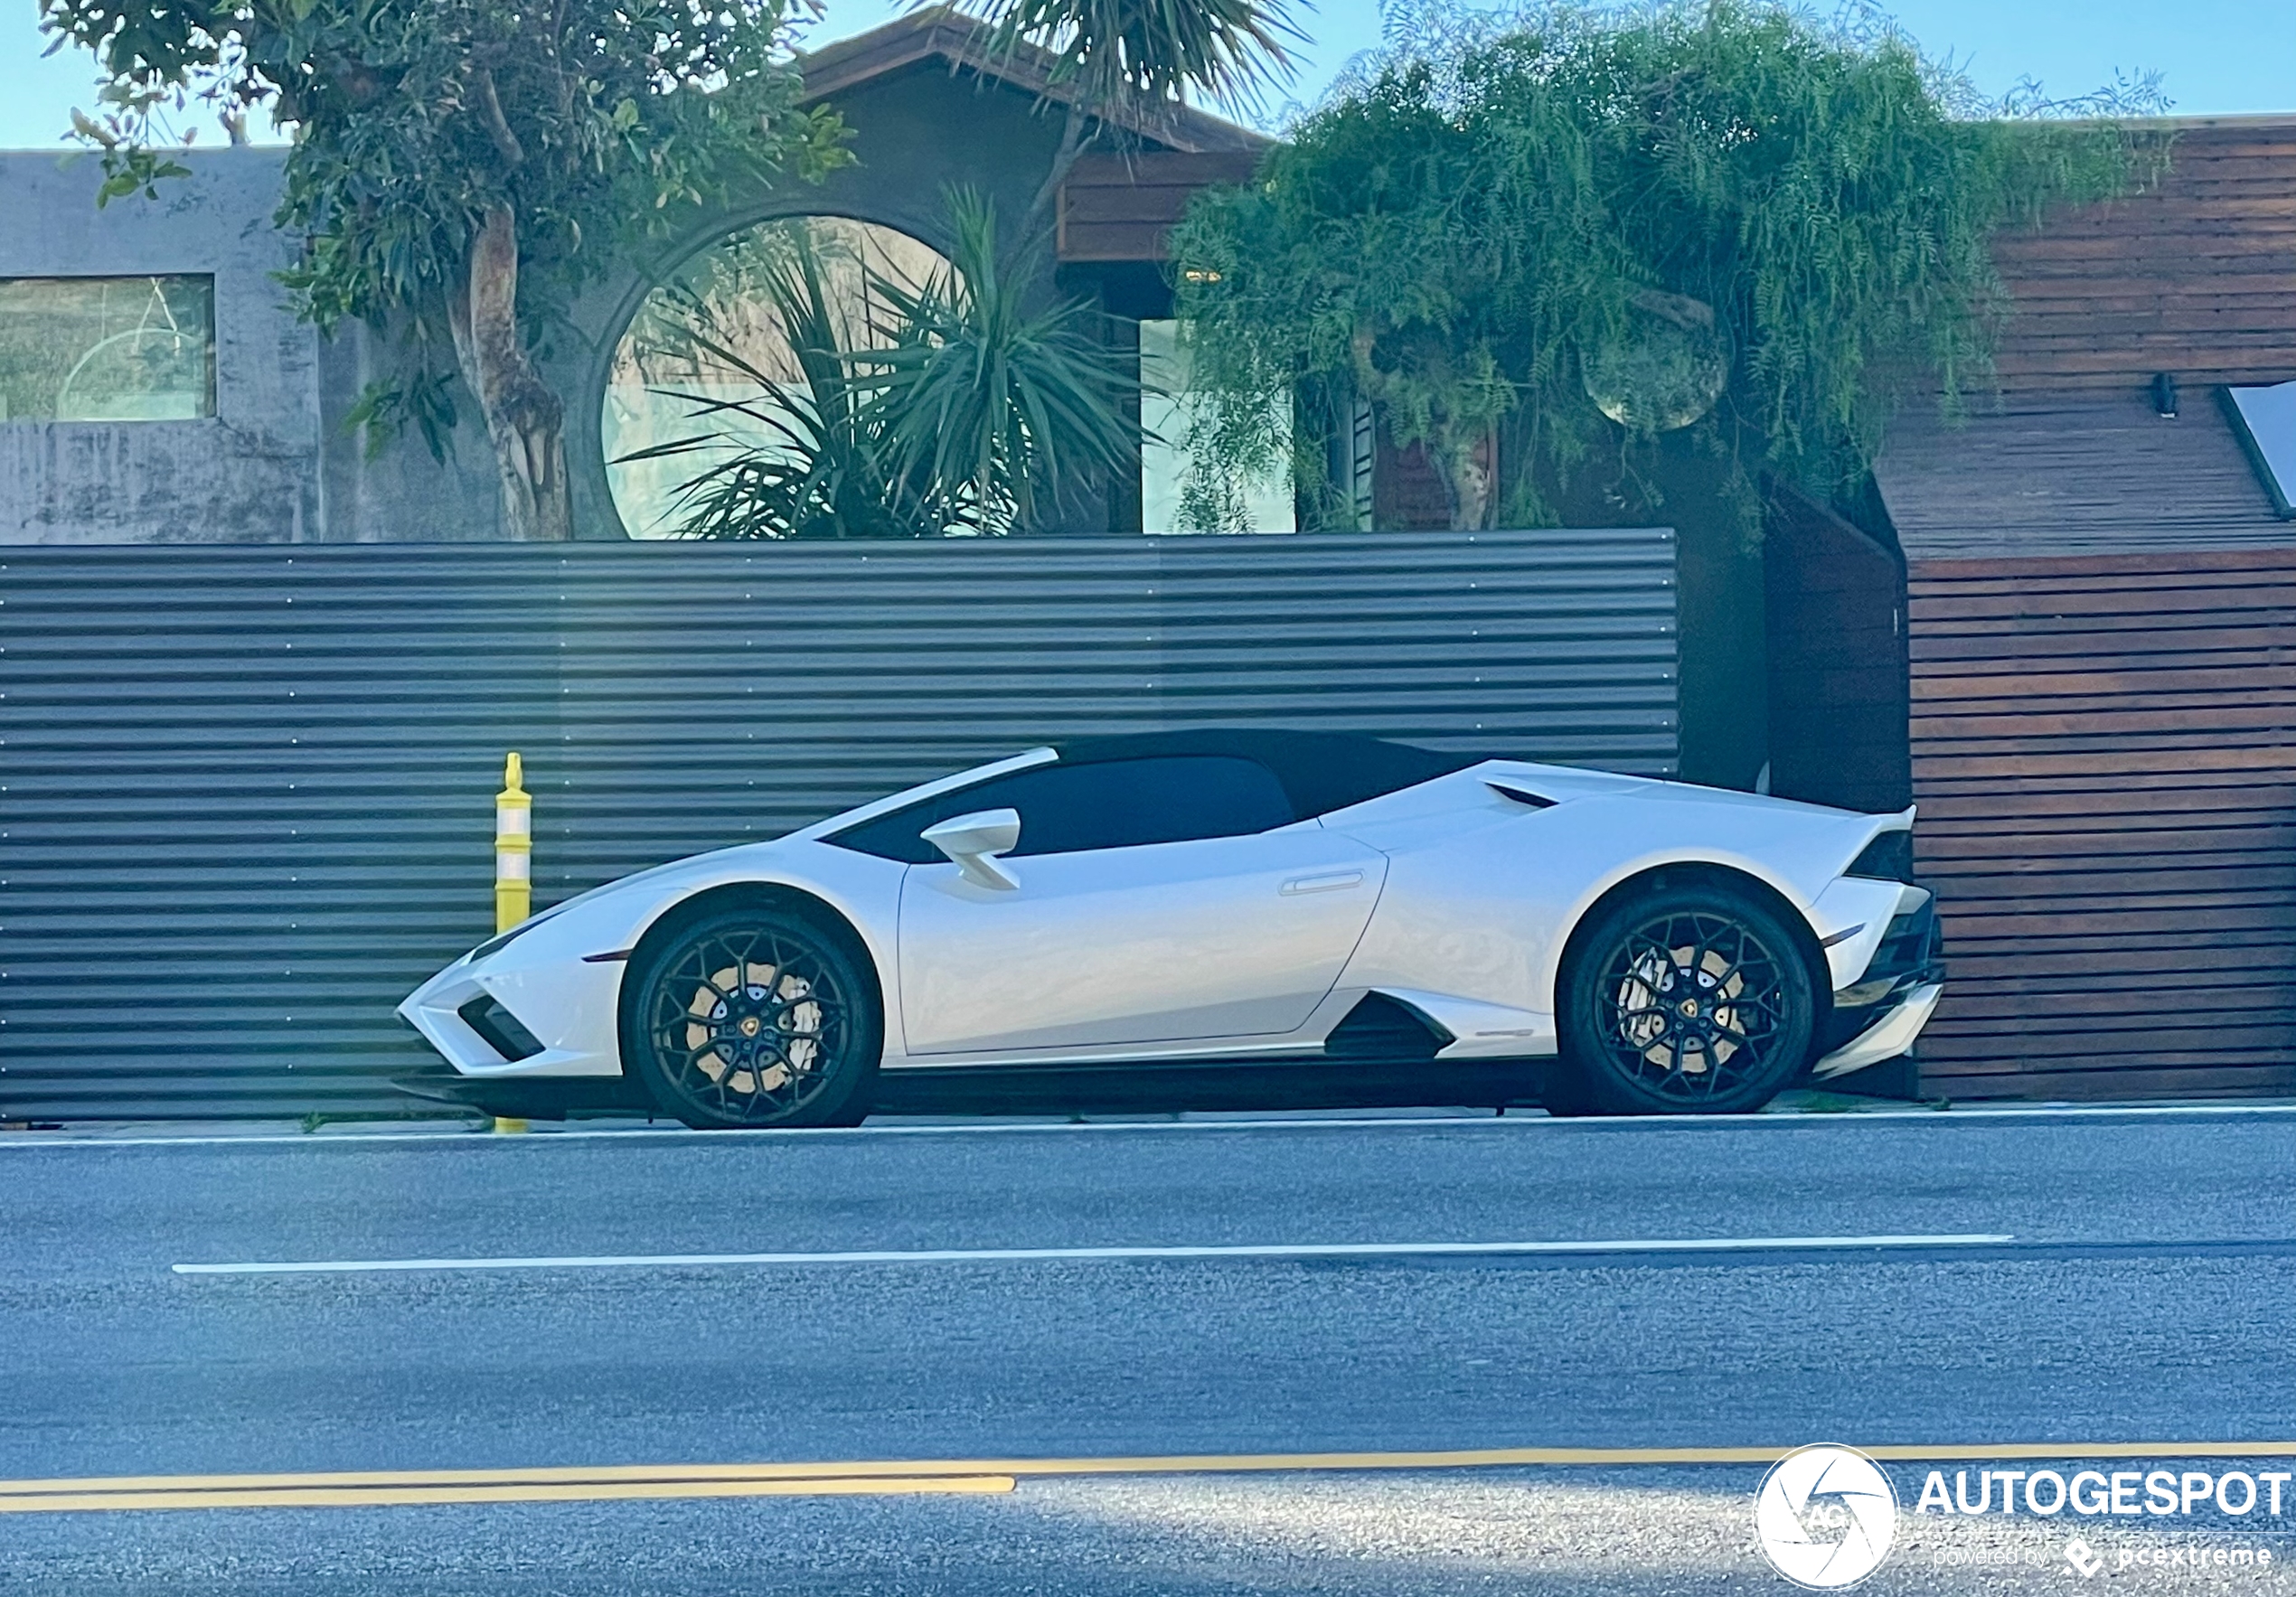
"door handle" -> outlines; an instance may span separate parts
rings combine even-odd
[[[1294,896],[1345,889],[1358,886],[1364,880],[1364,873],[1359,869],[1300,877],[1285,881],[1279,889],[1282,896]]]

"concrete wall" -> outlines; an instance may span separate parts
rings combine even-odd
[[[193,178],[166,187],[158,201],[134,199],[96,208],[100,169],[94,155],[9,154],[0,157],[0,277],[212,273],[216,326],[216,416],[205,419],[114,423],[0,422],[0,540],[34,543],[301,540],[320,536],[323,521],[316,430],[318,364],[314,335],[293,320],[268,274],[287,262],[287,244],[267,222],[279,181],[279,152],[236,150],[192,156]]]
[[[334,338],[317,341],[319,365],[317,443],[320,454],[325,540],[344,542],[490,540],[501,538],[500,492],[492,449],[473,400],[457,385],[455,391],[460,422],[447,460],[435,459],[414,429],[372,453],[364,437],[343,423],[370,382],[389,378],[395,369],[396,352],[391,340],[356,323],[339,328]]]
[[[0,153],[0,277],[206,274],[214,279],[216,415],[206,419],[99,423],[0,421],[0,543],[259,542],[492,538],[498,527],[493,470],[483,436],[471,427],[456,461],[442,465],[409,439],[372,461],[340,425],[368,380],[387,371],[391,352],[355,324],[330,342],[296,319],[273,274],[292,260],[293,241],[272,226],[286,152],[270,147],[189,153],[190,177],[163,184],[157,200],[133,197],[97,208],[100,165],[93,154]]]

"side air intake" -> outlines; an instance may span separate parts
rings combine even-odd
[[[1370,992],[1359,1001],[1326,1038],[1324,1048],[1327,1057],[1408,1063],[1431,1061],[1439,1050],[1455,1040],[1454,1035],[1414,1009],[1382,993]]]
[[[1912,831],[1908,830],[1899,829],[1879,832],[1842,873],[1848,876],[1913,884],[1915,880]]]
[[[544,1045],[505,1007],[492,995],[483,994],[461,1005],[456,1013],[475,1033],[508,1062],[515,1062],[543,1052]]]

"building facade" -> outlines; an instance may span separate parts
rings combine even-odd
[[[286,151],[244,146],[183,153],[190,177],[163,184],[159,199],[96,203],[101,168],[94,152],[0,154],[0,206],[33,224],[0,230],[0,543],[479,541],[501,535],[490,449],[467,405],[450,458],[439,462],[411,437],[372,450],[345,425],[370,384],[395,375],[397,352],[389,338],[353,324],[327,337],[297,322],[274,274],[290,263],[296,241],[274,227]],[[987,57],[973,27],[936,13],[899,22],[805,57],[807,96],[842,113],[857,161],[818,185],[792,182],[748,194],[621,258],[570,307],[543,353],[546,374],[565,399],[577,536],[609,540],[659,532],[643,485],[619,482],[611,462],[629,450],[633,377],[644,409],[643,375],[631,352],[645,329],[649,297],[707,271],[763,230],[808,224],[890,249],[915,272],[946,251],[949,191],[967,188],[990,199],[1008,230],[1020,223],[1054,156],[1060,121],[1041,73],[1027,57]],[[1163,232],[1196,186],[1248,175],[1266,141],[1219,118],[1184,110],[1120,133],[1126,155],[1088,158],[1071,178],[1035,291],[1095,305],[1122,362],[1171,314],[1161,267]],[[1138,531],[1173,463],[1153,460],[1124,472],[1046,531],[1073,534]]]

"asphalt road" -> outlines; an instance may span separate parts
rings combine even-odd
[[[1751,1544],[1755,1464],[1141,1470],[1120,1461],[1172,1455],[1358,1454],[1357,1465],[1453,1450],[1784,1448],[1810,1442],[1939,1448],[2272,1443],[2296,1441],[2296,1114],[1986,1116],[1956,1113],[1661,1123],[1495,1120],[885,1130],[786,1134],[441,1135],[135,1143],[21,1134],[0,1141],[0,1475],[15,1480],[333,1472],[832,1464],[884,1474],[898,1461],[970,1461],[983,1492],[613,1500],[580,1485],[563,1501],[0,1514],[0,1592],[1785,1592]],[[2086,1534],[2120,1590],[2227,1590],[2225,1574],[2109,1565],[2113,1550],[2203,1534],[2282,1551],[2230,1589],[2296,1590],[2296,1499],[2283,1519],[1915,1520],[1868,1591],[2064,1590],[2067,1534]],[[1928,1464],[1889,1466],[1909,1508]]]

